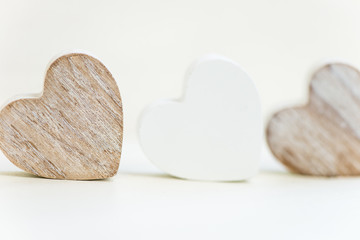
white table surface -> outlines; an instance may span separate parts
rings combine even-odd
[[[35,177],[16,168],[1,154],[0,159],[0,239],[175,239],[328,239],[359,239],[360,201],[360,178],[317,178],[292,175],[282,171],[266,170],[271,168],[263,167],[258,176],[247,182],[225,183],[190,181],[176,179],[164,174],[147,161],[136,144],[124,145],[124,151],[118,175],[108,180],[98,181],[74,181],[52,180]]]

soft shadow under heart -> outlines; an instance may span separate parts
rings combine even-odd
[[[178,180],[183,180],[183,179],[175,177],[172,176],[164,173],[149,173],[133,172],[122,171],[117,174],[120,175],[125,174],[123,175],[139,176],[157,178],[169,179]]]
[[[0,171],[0,176],[5,176],[16,177],[33,178],[42,178],[40,177],[26,172],[18,171],[2,171],[1,173]]]
[[[39,176],[34,175],[26,172],[18,171],[0,171],[0,176],[13,177],[29,178],[36,179],[42,179],[55,181],[56,180],[65,181],[67,180],[61,179],[54,179],[46,178]],[[106,181],[111,181],[111,178],[107,178],[109,179],[99,179],[81,180],[69,180],[72,181],[99,181],[97,182]]]
[[[229,183],[227,184],[236,183],[245,183],[249,182],[247,180],[233,181],[215,181],[197,180],[188,179],[178,178],[178,177],[163,173],[151,173],[125,172],[119,172],[119,175],[123,175],[122,174],[126,175],[144,177],[157,178],[173,180],[188,182],[204,182],[223,183]]]

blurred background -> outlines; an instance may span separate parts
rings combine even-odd
[[[356,66],[360,64],[360,41],[359,20],[360,2],[355,0],[334,1],[328,0],[309,1],[265,0],[244,1],[234,0],[211,1],[207,0],[191,0],[171,1],[157,0],[113,1],[65,0],[61,1],[35,0],[0,0],[0,103],[17,94],[41,92],[46,66],[52,58],[62,52],[77,49],[86,51],[98,57],[110,70],[117,81],[123,98],[126,124],[126,140],[134,139],[138,116],[144,107],[158,98],[176,98],[181,95],[185,71],[192,62],[203,55],[209,53],[221,54],[240,63],[256,83],[262,100],[264,119],[268,119],[272,112],[282,106],[305,103],[307,94],[307,86],[310,74],[323,60],[341,59],[349,62]]]
[[[291,104],[298,102],[306,95],[309,72],[321,61],[334,58],[344,59],[356,65],[360,63],[360,55],[355,53],[360,49],[359,13],[360,2],[353,0],[338,1],[324,0],[313,1],[259,0],[250,1],[228,0],[217,1],[199,0],[164,1],[164,0],[106,1],[51,1],[1,0],[0,11],[0,84],[0,100],[3,101],[12,95],[41,91],[45,69],[49,61],[56,55],[64,51],[76,49],[88,51],[102,60],[117,79],[124,101],[128,137],[132,137],[139,112],[150,102],[158,98],[178,97],[181,93],[184,73],[190,63],[204,54],[211,53],[222,54],[240,63],[255,81],[261,95],[265,118],[282,103]]]
[[[117,81],[123,98],[125,118],[125,143],[135,141],[138,116],[144,108],[153,101],[160,98],[177,98],[182,94],[184,75],[189,65],[198,58],[207,53],[218,53],[239,62],[252,78],[257,85],[263,107],[263,114],[265,123],[273,112],[282,107],[306,102],[309,77],[315,68],[325,61],[339,59],[349,62],[356,66],[360,66],[360,39],[359,22],[360,2],[355,0],[319,0],[315,1],[261,0],[246,1],[232,0],[211,1],[207,0],[182,0],[176,1],[154,0],[115,1],[67,0],[60,1],[38,0],[0,0],[0,106],[8,99],[15,95],[41,92],[46,66],[53,57],[64,51],[79,50],[87,51],[100,59],[109,69]],[[270,159],[262,161],[264,165],[274,164]]]
[[[125,121],[124,151],[119,175],[107,181],[76,182],[72,181],[53,181],[33,177],[16,168],[0,152],[0,239],[72,239],[141,239],[248,239],[357,239],[360,210],[357,206],[360,198],[358,191],[359,179],[322,179],[262,171],[258,176],[245,183],[233,184],[184,181],[167,177],[156,169],[142,156],[137,144],[136,130],[139,114],[147,105],[160,98],[178,98],[182,93],[185,73],[189,65],[204,54],[216,53],[238,61],[256,83],[261,99],[265,124],[273,112],[282,107],[306,103],[308,93],[308,83],[312,72],[323,63],[330,60],[341,60],[360,67],[360,0],[305,0],[301,1],[285,0],[123,0],[116,1],[70,0],[0,0],[0,106],[15,95],[41,92],[46,68],[52,58],[63,51],[83,50],[99,58],[109,69],[118,83],[123,100]],[[271,157],[264,142],[262,169],[281,169],[280,165]]]

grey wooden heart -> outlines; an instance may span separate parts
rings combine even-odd
[[[267,127],[267,141],[270,148],[276,158],[292,171],[300,174],[324,176],[335,176],[360,175],[360,72],[356,69],[348,65],[339,63],[333,63],[325,66],[320,69],[313,75],[310,86],[310,93],[309,102],[306,106],[286,109],[276,113],[271,119]]]

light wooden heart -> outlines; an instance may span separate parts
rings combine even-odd
[[[309,102],[306,106],[288,109],[279,112],[274,115],[270,121],[267,128],[267,140],[271,150],[276,157],[280,161],[292,171],[300,174],[326,176],[356,175],[360,175],[360,73],[357,69],[345,64],[328,64],[316,72],[313,76],[310,86],[310,97]]]
[[[1,110],[0,117],[0,147],[9,160],[22,169],[30,173],[48,178],[84,180],[108,178],[116,174],[119,166],[122,147],[123,127],[123,117],[121,97],[116,83],[110,72],[99,60],[84,54],[75,53],[62,56],[54,61],[48,69],[46,74],[43,93],[40,98],[30,99],[20,99],[10,103]]]

